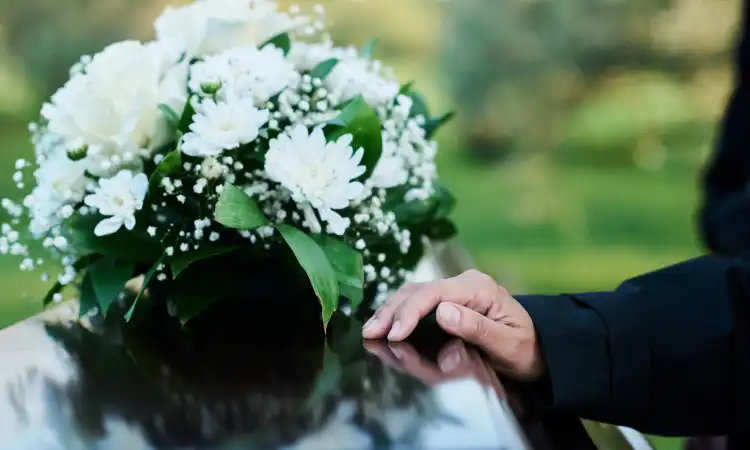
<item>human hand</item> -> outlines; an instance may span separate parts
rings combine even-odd
[[[364,340],[364,346],[365,350],[377,357],[385,364],[420,380],[429,385],[434,385],[459,378],[472,378],[485,387],[490,387],[500,396],[505,396],[505,391],[490,364],[474,348],[468,347],[462,340],[456,339],[442,346],[438,354],[436,363],[429,361],[421,356],[412,345],[404,342],[389,342],[381,340]]]
[[[364,326],[363,335],[367,340],[387,337],[389,341],[398,342],[408,337],[422,318],[437,308],[437,322],[445,331],[479,347],[490,357],[498,370],[515,379],[530,381],[538,378],[545,372],[545,366],[538,343],[533,321],[525,309],[502,287],[489,276],[474,269],[455,277],[422,283],[410,283],[403,286],[386,302]]]

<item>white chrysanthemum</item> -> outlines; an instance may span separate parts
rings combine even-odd
[[[305,23],[308,19],[301,17],[294,17],[278,11],[276,2],[261,0],[202,0],[180,7],[168,7],[155,23],[157,39],[168,44],[174,54],[185,53],[190,57],[200,57],[214,54],[232,47],[247,45],[258,45],[279,34],[290,31]]]
[[[319,64],[324,61],[333,58],[343,60],[357,57],[357,50],[353,47],[348,48],[334,47],[331,41],[319,43],[294,42],[290,50],[288,57],[294,63],[298,70],[305,71],[311,71]]]
[[[111,45],[95,56],[86,67],[85,72],[75,75],[53,95],[50,103],[44,105],[42,115],[48,122],[47,129],[67,141],[80,141],[88,146],[88,170],[97,175],[107,175],[112,168],[111,156],[117,156],[116,162],[143,148],[152,149],[164,144],[172,137],[168,132],[167,123],[157,106],[162,102],[179,109],[185,101],[185,90],[186,66],[176,66],[165,59],[164,49],[155,44],[145,44],[135,41],[126,41]]]
[[[336,142],[327,142],[321,128],[316,128],[309,135],[307,128],[298,124],[290,132],[270,141],[265,163],[265,171],[270,179],[279,183],[291,193],[292,197],[302,208],[310,227],[314,228],[314,218],[310,214],[310,207],[317,210],[321,220],[328,223],[328,231],[333,234],[342,235],[350,224],[350,219],[343,217],[336,211],[347,207],[363,193],[363,184],[354,180],[365,172],[365,167],[360,165],[364,149],[355,150],[351,147],[352,135],[348,134],[341,137]]]
[[[368,103],[374,106],[379,106],[391,102],[398,95],[400,88],[399,83],[385,78],[372,67],[372,61],[360,58],[352,58],[340,61],[326,79],[326,86],[343,101],[356,97],[361,95]]]
[[[268,122],[270,114],[268,110],[255,108],[252,98],[231,98],[224,102],[215,102],[211,99],[205,100],[201,103],[190,127],[190,131],[183,137],[182,152],[190,156],[209,157],[216,156],[225,150],[232,149],[251,142],[257,138],[261,127]]]
[[[145,174],[139,173],[135,175],[129,170],[122,170],[113,177],[108,179],[100,179],[98,185],[93,194],[87,195],[84,199],[85,204],[98,210],[100,214],[109,217],[99,222],[93,231],[95,235],[100,236],[112,234],[118,231],[122,226],[131,231],[136,224],[135,213],[142,208],[148,188],[148,179]]]
[[[250,46],[234,48],[195,64],[191,67],[190,88],[192,92],[201,93],[210,93],[218,87],[221,97],[232,95],[240,97],[252,97],[258,106],[264,105],[269,99],[297,81],[300,75],[295,69],[293,63],[286,58],[282,50],[272,45],[268,45],[260,49]]]
[[[29,210],[31,220],[30,229],[33,235],[38,236],[47,232],[52,227],[58,223],[60,218],[58,214],[63,205],[81,201],[85,193],[86,178],[85,173],[85,166],[83,162],[70,160],[60,147],[57,152],[49,155],[35,172],[37,185],[30,195],[26,197],[24,203]]]

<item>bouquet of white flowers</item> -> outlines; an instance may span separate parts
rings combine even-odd
[[[222,286],[196,293],[190,286],[201,273],[187,274],[195,263],[208,261],[223,271],[244,271],[238,261],[263,261],[276,258],[296,258],[321,304],[324,325],[338,307],[341,296],[354,311],[366,300],[375,301],[402,283],[420,260],[429,241],[446,239],[456,232],[447,216],[455,200],[436,181],[434,131],[451,116],[431,117],[423,100],[410,83],[400,86],[389,71],[371,56],[372,44],[361,49],[336,47],[324,32],[322,7],[306,15],[297,10],[283,12],[270,0],[200,0],[186,6],[168,9],[155,21],[156,39],[150,42],[127,41],[110,45],[100,53],[82,58],[71,70],[70,80],[42,107],[40,123],[32,124],[35,164],[19,159],[13,179],[23,189],[25,172],[33,170],[34,188],[19,204],[5,198],[2,204],[14,219],[1,227],[0,251],[22,257],[21,270],[32,270],[47,262],[32,255],[31,242],[22,243],[17,229],[28,215],[29,234],[62,269],[44,304],[61,300],[64,286],[78,285],[82,311],[106,313],[129,279],[143,275],[140,290],[162,284],[171,292],[169,310],[184,323],[203,312],[223,296]],[[140,293],[124,316],[128,321],[136,309]],[[221,284],[218,280],[204,279],[203,284]]]

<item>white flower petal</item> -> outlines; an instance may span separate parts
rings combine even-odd
[[[114,216],[102,220],[97,224],[94,230],[94,234],[97,236],[103,236],[112,234],[116,232],[120,229],[123,224],[123,221],[120,217]]]

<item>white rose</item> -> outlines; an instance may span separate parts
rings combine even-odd
[[[109,46],[94,57],[83,73],[75,75],[53,95],[50,103],[44,105],[42,115],[48,122],[48,130],[68,141],[82,141],[89,147],[88,170],[95,174],[105,174],[113,170],[118,160],[126,160],[141,148],[152,149],[164,144],[171,136],[164,132],[165,119],[158,107],[159,103],[165,102],[178,108],[185,98],[187,67],[176,66],[169,61],[163,48],[156,44],[145,44],[135,41],[123,41]],[[180,84],[183,91],[180,95]]]
[[[304,18],[297,18],[277,11],[276,3],[263,0],[203,0],[181,7],[168,7],[155,23],[157,39],[168,44],[172,51],[198,57],[214,54],[232,47],[244,45],[258,45],[277,35],[291,30],[306,22]]]

